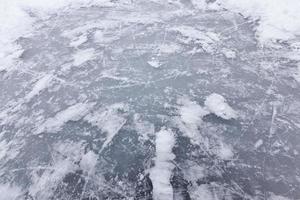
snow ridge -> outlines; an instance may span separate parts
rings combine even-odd
[[[173,189],[170,183],[170,180],[174,166],[171,162],[174,160],[175,156],[172,152],[172,148],[174,147],[175,143],[175,138],[174,134],[171,130],[161,129],[156,135],[156,142],[155,140],[156,149],[155,166],[151,169],[150,174],[150,178],[152,182],[153,186],[153,196],[154,200],[173,200]]]

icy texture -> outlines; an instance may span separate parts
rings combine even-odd
[[[122,0],[78,0],[74,1],[64,0],[45,1],[29,0],[0,0],[0,193],[0,198],[20,200],[89,200],[130,200],[170,199],[181,200],[231,200],[300,199],[300,193],[300,134],[300,43],[298,29],[298,2],[290,0],[286,1],[182,0],[142,0],[138,1]]]

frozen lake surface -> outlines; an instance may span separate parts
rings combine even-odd
[[[0,72],[0,192],[5,195],[0,199],[53,200],[59,199],[86,200],[106,199],[165,200],[237,200],[242,199],[261,200],[265,199],[278,200],[300,199],[300,57],[300,37],[278,42],[270,46],[260,45],[255,32],[258,22],[226,9],[198,9],[189,1],[173,3],[149,1],[141,1],[120,3],[116,1],[109,4],[77,7],[58,11],[35,21],[33,32],[17,38],[15,42],[21,50],[13,65]]]

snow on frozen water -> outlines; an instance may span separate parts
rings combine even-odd
[[[231,147],[223,142],[220,142],[220,145],[218,149],[216,150],[218,151],[217,154],[221,159],[226,160],[230,159],[232,158],[234,154],[233,153]]]
[[[156,133],[155,147],[156,149],[155,159],[154,157],[155,166],[150,170],[150,178],[152,182],[153,186],[153,196],[154,200],[173,200],[173,190],[170,181],[174,165],[171,160],[174,160],[175,156],[172,152],[173,147],[175,144],[175,137],[173,131],[163,129]]]
[[[81,45],[86,42],[87,42],[88,38],[87,39],[87,35],[83,34],[81,35],[77,38],[75,38],[71,41],[70,46],[77,47]]]
[[[207,199],[299,199],[299,139],[300,117],[299,65],[300,57],[298,1],[294,0],[281,1],[277,0],[242,0],[182,0],[178,1],[142,0],[137,1],[117,0],[56,0],[47,2],[34,0],[0,0],[0,193],[7,199],[20,195],[20,199],[45,200],[58,199],[121,199]]]
[[[156,68],[160,68],[162,64],[162,63],[159,62],[161,61],[154,59],[150,59],[152,60],[148,61],[148,63],[151,67]]]
[[[224,119],[228,120],[237,118],[237,112],[230,107],[227,102],[225,98],[219,94],[213,93],[206,98],[205,103],[204,103],[207,109],[212,113]]]
[[[255,143],[254,147],[257,149],[261,146],[263,145],[263,141],[264,140],[260,139]]]
[[[265,1],[257,0],[245,0],[241,1],[237,0],[218,0],[217,2],[228,9],[238,12],[242,13],[245,17],[249,16],[256,20],[257,19],[259,20],[259,24],[257,28],[257,36],[260,41],[265,44],[271,41],[278,40],[286,40],[295,38],[296,36],[300,34],[300,25],[299,23],[300,19],[300,15],[299,11],[300,3],[298,0],[288,0],[284,1],[278,0],[263,0]]]
[[[186,124],[190,124],[199,125],[202,121],[202,117],[208,114],[208,111],[201,107],[197,102],[193,101],[190,100],[186,98],[183,98],[178,101],[182,104],[182,105],[179,110],[179,113],[183,122]]]
[[[158,49],[159,53],[166,54],[170,54],[175,53],[181,50],[181,48],[178,44],[174,44],[173,43],[169,44],[164,44],[160,45]]]
[[[122,112],[126,111],[127,109],[125,105],[120,103],[121,104],[116,104],[112,105],[107,108],[104,109],[104,111],[97,111],[93,112],[85,117],[84,119],[93,125],[98,127],[107,134],[105,141],[102,146],[99,152],[102,152],[111,142],[115,136],[123,126],[126,122],[126,120],[123,115]]]
[[[59,112],[52,118],[47,119],[38,129],[37,133],[41,133],[45,131],[48,132],[55,132],[59,130],[66,122],[71,121],[76,121],[80,119],[86,115],[90,110],[93,104],[77,103]]]
[[[87,172],[90,173],[92,173],[95,169],[95,167],[97,163],[97,158],[98,158],[97,154],[96,154],[92,151],[88,151],[87,153],[83,155],[81,160],[80,163],[81,169],[82,169]]]
[[[31,91],[26,95],[25,100],[28,101],[33,98],[33,97],[37,95],[43,90],[47,88],[50,84],[53,78],[53,75],[52,74],[48,74],[44,76],[37,81],[34,85]]]
[[[229,59],[233,59],[236,58],[236,52],[232,50],[228,49],[223,49],[222,51],[225,57]]]
[[[179,122],[179,127],[180,127],[187,137],[189,137],[191,141],[197,143],[201,139],[198,131],[198,127],[201,127],[202,119],[205,115],[209,114],[209,112],[205,109],[200,106],[197,102],[193,101],[192,101],[186,97],[185,97],[178,99],[178,103],[182,106],[179,107],[178,112],[180,116],[180,118],[183,123],[181,126]]]
[[[16,200],[20,195],[21,197],[22,191],[21,193],[21,188],[15,186],[11,186],[8,184],[0,184],[0,200]]]
[[[89,48],[89,49],[80,50],[76,51],[76,52],[73,56],[74,62],[72,63],[76,66],[82,65],[84,63],[88,61],[93,59],[96,55],[94,54],[96,54],[94,49],[93,48]]]
[[[195,43],[200,44],[202,49],[206,52],[210,53],[214,52],[214,44],[216,44],[219,40],[219,36],[215,33],[204,30],[200,30],[194,27],[190,26],[177,26],[169,29],[169,31],[173,32],[172,31],[180,33],[183,37],[182,40],[184,43]]]

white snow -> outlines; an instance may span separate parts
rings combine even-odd
[[[67,173],[74,171],[78,167],[75,163],[79,161],[84,150],[84,147],[81,142],[77,143],[72,142],[68,141],[60,141],[53,145],[53,150],[51,155],[52,159],[52,164],[45,167],[38,167],[30,173],[32,182],[28,190],[30,195],[37,199],[41,199],[43,200],[50,199],[53,194],[55,188]],[[42,172],[38,169],[44,169]]]
[[[70,44],[70,46],[75,47],[77,47],[86,42],[87,42],[88,39],[86,34],[83,34],[77,37],[74,37]]]
[[[270,197],[270,200],[290,200],[290,198],[284,197],[280,195],[276,195],[272,193]]]
[[[152,58],[151,60],[147,62],[151,67],[156,68],[160,68],[160,67],[162,64],[160,61]]]
[[[222,52],[226,58],[231,59],[237,58],[236,57],[236,52],[230,49],[224,48],[223,47]]]
[[[99,152],[100,153],[108,146],[119,131],[124,125],[125,124],[127,120],[126,119],[121,112],[123,112],[127,110],[126,106],[125,105],[121,103],[117,103],[109,106],[102,111],[98,111],[88,114],[84,119],[93,125],[96,126],[106,133],[106,139],[101,148]]]
[[[179,113],[183,122],[186,124],[197,125],[202,122],[202,117],[208,114],[208,111],[203,108],[196,102],[191,100],[187,98],[183,98],[179,100],[179,103],[183,105],[179,108]]]
[[[258,149],[262,144],[263,146],[263,141],[264,140],[261,139],[257,140],[257,141],[254,145],[255,149]]]
[[[0,200],[15,200],[20,199],[17,197],[22,195],[21,190],[20,188],[16,186],[12,186],[8,184],[1,184],[0,182]]]
[[[94,40],[96,43],[105,44],[110,43],[118,39],[120,39],[116,36],[117,34],[113,36],[111,35],[105,34],[103,30],[97,30],[96,32],[95,30],[94,36]]]
[[[87,48],[89,49],[79,50],[73,55],[73,65],[76,66],[82,65],[84,63],[95,58],[96,55],[95,50],[96,49],[91,48]]]
[[[214,196],[211,192],[208,187],[209,186],[205,184],[201,184],[203,185],[197,186],[197,185],[193,187],[190,191],[190,195],[192,200],[215,200]]]
[[[28,101],[30,100],[35,96],[39,95],[40,92],[48,87],[49,87],[50,84],[53,78],[53,75],[51,74],[47,74],[45,75],[37,81],[30,92],[25,96],[25,100]]]
[[[171,130],[161,129],[156,135],[155,145],[156,149],[155,165],[150,171],[150,178],[152,182],[153,186],[153,196],[154,200],[173,200],[173,189],[170,183],[170,179],[172,174],[172,170],[174,169],[174,165],[172,164],[172,160],[174,160],[175,156],[172,152],[172,150],[175,144],[175,138],[174,134]]]
[[[206,52],[211,53],[213,53],[214,49],[214,44],[220,40],[219,35],[215,33],[205,30],[200,30],[196,28],[195,27],[182,25],[183,26],[178,26],[170,28],[169,31],[176,32],[180,33],[183,37],[182,42],[186,43],[190,43],[192,42],[196,43],[201,44],[202,49]]]
[[[98,157],[97,154],[96,154],[92,151],[88,151],[87,153],[82,156],[80,163],[81,169],[82,169],[89,174],[92,174],[90,173],[94,172]]]
[[[161,44],[158,48],[159,53],[166,54],[171,54],[177,52],[182,48],[177,44],[169,43],[171,44]]]
[[[23,51],[20,46],[16,42],[17,39],[22,36],[27,36],[34,31],[34,22],[39,19],[44,19],[50,16],[50,14],[58,10],[68,6],[72,4],[73,7],[78,7],[78,6],[91,3],[92,2],[81,0],[53,0],[49,1],[31,0],[0,0],[0,39],[0,71],[5,70],[10,70],[11,67],[13,67],[16,61]],[[35,15],[31,15],[30,12],[34,14]]]
[[[60,129],[66,122],[71,121],[76,121],[80,119],[86,115],[90,110],[92,108],[93,104],[79,103],[77,103],[59,112],[52,118],[47,119],[38,129],[37,132],[38,134],[43,132],[45,131],[52,132],[56,132],[60,130]]]
[[[204,103],[207,109],[212,113],[222,118],[227,120],[232,119],[236,119],[238,116],[236,111],[231,108],[228,104],[226,100],[223,96],[219,94],[213,93],[206,98],[205,103]]]
[[[183,97],[178,100],[178,102],[181,106],[178,109],[178,113],[183,124],[177,122],[181,130],[186,136],[190,138],[191,142],[195,144],[200,142],[201,138],[201,135],[199,134],[198,127],[200,127],[202,122],[202,118],[209,113],[206,109],[202,108],[197,102],[193,101],[186,97]]]
[[[231,147],[230,146],[226,144],[221,141],[220,142],[217,154],[218,157],[224,160],[227,160],[232,158],[234,154],[232,151]]]
[[[256,31],[257,36],[259,40],[262,44],[266,44],[277,39],[284,40],[292,39],[296,37],[296,35],[300,35],[300,14],[299,10],[300,6],[300,1],[296,0],[241,0],[218,0],[217,2],[223,7],[235,12],[242,13],[246,17],[250,17],[254,20],[259,19],[259,24]]]

